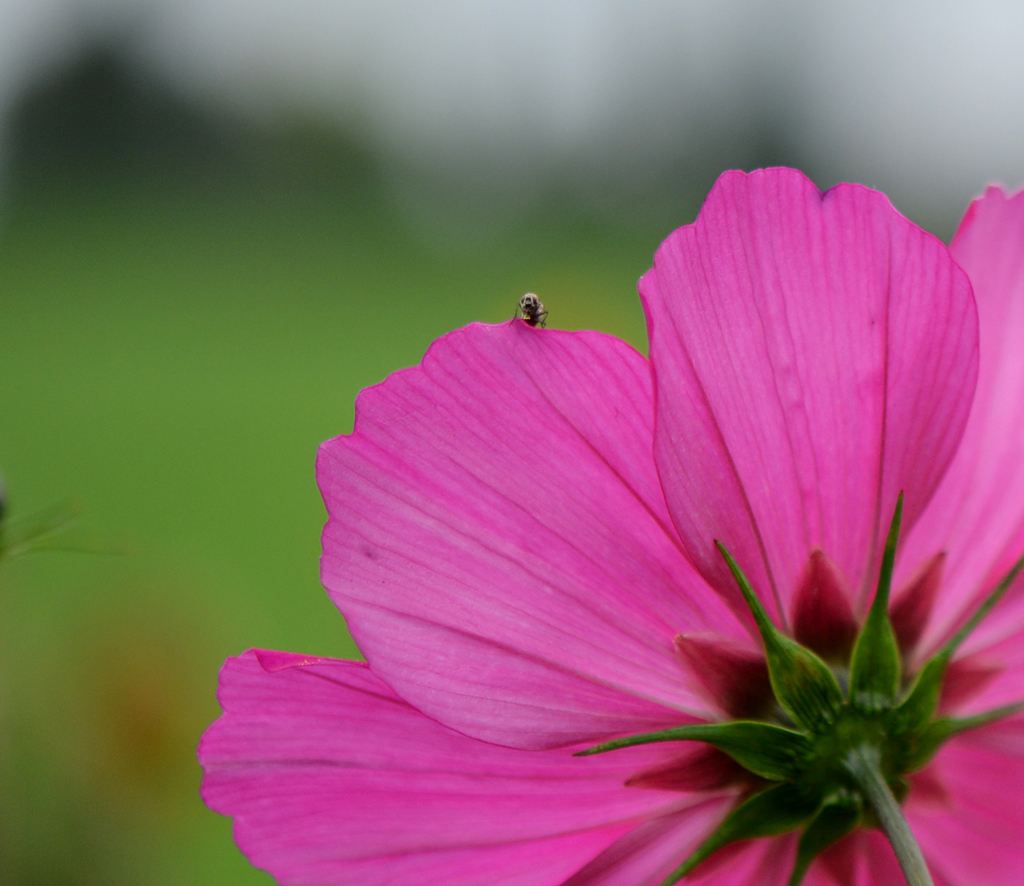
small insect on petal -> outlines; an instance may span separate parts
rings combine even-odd
[[[521,314],[524,321],[531,327],[545,327],[548,313],[543,304],[535,293],[526,293],[521,297],[513,320]]]

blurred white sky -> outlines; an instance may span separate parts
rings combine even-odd
[[[0,111],[28,79],[87,39],[113,26],[130,35],[141,56],[188,92],[263,110],[299,105],[359,120],[388,152],[418,162],[509,168],[533,163],[600,162],[610,156],[657,156],[701,137],[701,128],[753,115],[783,116],[792,140],[820,159],[819,178],[860,180],[885,189],[902,209],[926,211],[966,201],[989,181],[1024,182],[1024,4],[1017,0],[864,0],[840,3],[826,0],[631,0],[519,0],[515,2],[372,0],[0,0]]]

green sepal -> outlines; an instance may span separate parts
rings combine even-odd
[[[716,545],[726,561],[751,611],[763,641],[771,684],[777,701],[796,724],[815,732],[824,731],[841,712],[844,701],[842,691],[833,673],[819,657],[781,632],[770,619],[741,569],[722,544],[716,541]]]
[[[749,721],[732,721],[718,724],[697,724],[632,736],[607,742],[577,753],[576,756],[586,756],[631,746],[664,741],[700,741],[712,745],[728,755],[747,770],[766,779],[780,781],[797,777],[803,769],[802,764],[812,751],[812,744],[804,734],[772,724]]]
[[[796,862],[788,886],[799,886],[810,865],[818,855],[830,846],[850,833],[857,825],[861,816],[861,803],[858,797],[849,791],[841,790],[826,802],[801,836],[798,846]]]
[[[797,828],[814,813],[819,801],[793,783],[783,783],[750,797],[731,812],[708,839],[662,882],[661,886],[672,886],[715,852],[729,844],[741,840],[779,835]]]
[[[923,666],[906,698],[895,711],[896,719],[892,724],[893,734],[903,734],[919,732],[933,719],[939,699],[946,670],[954,654],[960,645],[1002,597],[1024,567],[1024,556],[1014,565],[966,623]]]
[[[914,682],[908,695],[891,714],[890,734],[896,736],[918,732],[926,726],[933,718],[941,692],[942,685],[949,659],[941,651],[925,663]]]
[[[912,772],[920,769],[928,763],[937,751],[946,741],[955,736],[993,723],[1024,710],[1024,701],[965,718],[941,717],[928,724],[918,735],[912,737],[909,742],[909,753],[899,763],[901,771]]]
[[[851,659],[850,684],[850,701],[852,706],[867,713],[876,713],[891,708],[896,698],[902,675],[902,660],[898,642],[889,617],[889,600],[895,555],[900,530],[903,502],[903,496],[900,492],[884,550],[876,593],[869,613],[855,643]]]

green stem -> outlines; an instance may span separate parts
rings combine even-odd
[[[867,744],[850,751],[845,761],[847,768],[863,791],[891,844],[909,886],[934,886],[925,860],[900,807],[881,772],[879,751]]]

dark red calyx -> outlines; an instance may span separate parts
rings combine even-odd
[[[849,589],[845,579],[833,561],[819,548],[811,553],[799,579],[793,605],[793,621],[794,639],[828,661],[847,663],[858,629],[851,605]]]
[[[937,591],[940,585],[946,556],[944,552],[940,552],[923,564],[895,597],[890,607],[890,619],[902,653],[906,658],[911,655],[927,623]]]
[[[737,719],[756,719],[766,715],[775,705],[767,665],[763,654],[718,637],[691,634],[677,636],[674,641],[677,650],[698,681],[706,691],[710,700],[731,717]]]
[[[674,759],[638,772],[625,782],[626,786],[642,788],[688,792],[719,790],[729,786],[758,780],[731,758],[717,749],[706,745],[695,745]]]

